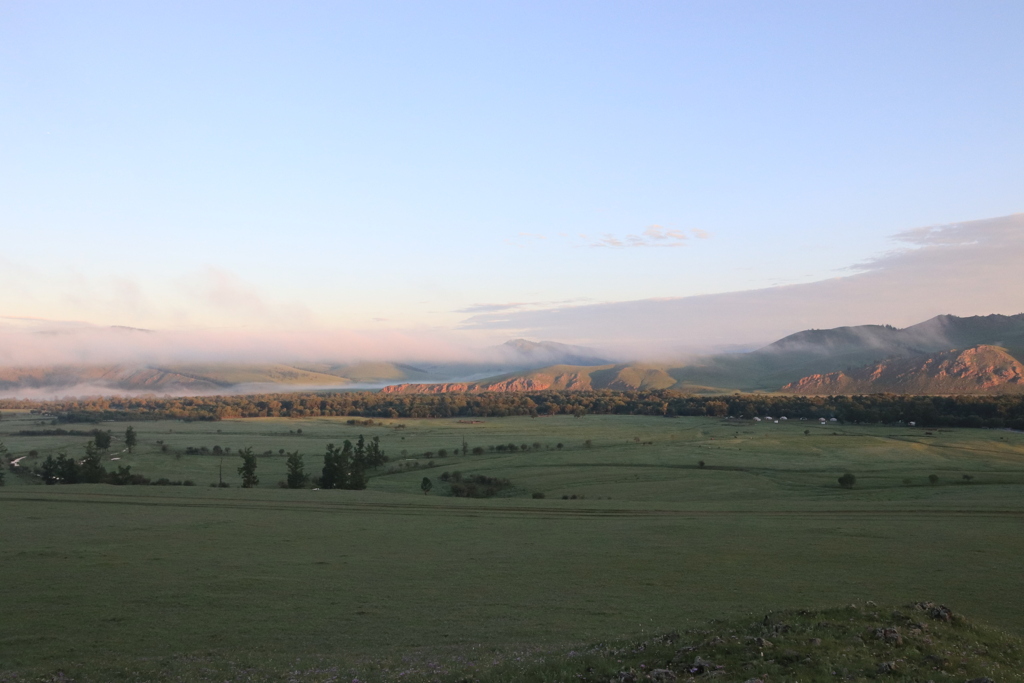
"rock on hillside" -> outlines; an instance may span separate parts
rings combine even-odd
[[[781,391],[788,393],[819,395],[875,393],[933,394],[981,394],[1024,393],[1024,365],[1002,348],[988,345],[980,345],[966,350],[952,350],[931,355],[889,359],[852,370],[810,375],[782,387]]]

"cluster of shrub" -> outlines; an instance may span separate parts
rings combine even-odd
[[[448,450],[442,448],[435,452],[433,451],[425,451],[419,456],[429,460],[435,457],[440,458],[447,458],[449,454]],[[404,450],[402,452],[402,456],[408,456],[408,452]],[[456,449],[452,452],[457,455],[460,451]]]
[[[420,461],[416,460],[406,460],[399,462],[388,469],[388,474],[397,474],[404,470],[417,469],[421,467]],[[425,467],[430,468],[436,467],[436,463],[429,459]]]
[[[377,426],[386,427],[398,430],[407,428],[405,424],[389,424],[371,419],[350,419],[346,421],[346,424],[353,426],[366,426],[364,427]]]
[[[464,475],[460,471],[444,472],[439,479],[449,485],[449,494],[456,497],[479,498],[487,498],[492,497],[512,487],[512,483],[508,479],[493,477],[489,477],[485,475]]]
[[[465,444],[452,450],[451,454],[457,455],[461,452],[462,455],[482,455],[486,452],[514,452],[536,450],[541,450],[545,447],[539,442],[535,442],[532,444],[518,444],[513,443],[493,445],[485,447],[477,446],[470,448]],[[442,448],[435,451],[425,451],[419,456],[429,460],[435,458],[447,458],[450,453],[447,449]],[[564,443],[557,443],[556,449],[563,449]],[[408,456],[408,452],[404,450],[400,453],[404,456]],[[588,440],[587,444],[589,447],[590,443]]]
[[[851,489],[855,486],[857,479],[853,473],[847,472],[838,478],[838,482],[841,487],[845,489]],[[971,484],[975,479],[974,475],[966,474],[961,474],[961,482],[965,484]],[[928,475],[928,481],[930,485],[937,485],[941,478],[936,474],[933,473]],[[910,478],[904,478],[902,482],[904,486],[911,486],[914,481]]]
[[[190,446],[186,447],[185,452],[186,455],[210,455],[210,454],[218,456],[223,455],[227,455],[231,453],[231,447],[222,448],[220,445],[216,445],[211,448],[205,446],[199,447]],[[160,446],[163,446],[162,441]]]
[[[86,431],[78,430],[68,430],[57,428],[59,429],[29,430],[21,430],[16,433],[17,436],[30,437],[55,436],[94,436],[97,430]]]
[[[543,448],[542,444],[538,442],[534,442],[532,445],[524,443],[517,446],[515,443],[503,444],[488,447],[488,450],[499,452],[512,452],[523,451],[536,450],[540,450]],[[560,449],[564,447],[562,443],[558,443],[556,448]]]

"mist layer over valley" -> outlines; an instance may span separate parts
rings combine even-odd
[[[0,368],[0,396],[12,398],[101,395],[170,395],[174,396],[376,389],[396,393],[435,393],[500,391],[670,389],[690,393],[725,393],[735,391],[773,391],[828,394],[884,392],[933,394],[1014,393],[1022,390],[1024,347],[1024,318],[1024,314],[962,317],[943,315],[906,328],[872,325],[801,331],[750,352],[690,356],[680,361],[644,362],[616,361],[613,354],[586,347],[518,339],[496,346],[467,351],[463,362],[400,361],[255,363],[175,363],[74,364]]]

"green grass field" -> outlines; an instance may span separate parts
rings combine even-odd
[[[376,426],[350,426],[341,418],[135,423],[140,445],[130,456],[116,438],[105,466],[128,465],[148,478],[193,479],[197,487],[83,485],[46,487],[9,473],[0,494],[0,682],[62,670],[78,680],[242,680],[290,680],[347,680],[345,673],[371,680],[428,680],[461,666],[637,634],[697,627],[711,619],[759,619],[769,610],[934,600],[1010,634],[1024,635],[1022,559],[1024,555],[1024,434],[991,430],[939,430],[790,423],[772,424],[713,419],[592,416],[488,419],[474,424],[448,420],[387,420]],[[277,489],[286,472],[281,449],[302,451],[308,471],[318,473],[325,445],[362,435],[379,437],[392,461],[361,492]],[[0,433],[11,454],[30,466],[60,449],[81,456],[87,437],[15,436],[23,429],[53,429],[37,416],[5,411]],[[444,496],[442,471],[510,478],[514,486],[508,496],[477,501]],[[187,446],[272,451],[258,460],[259,489],[238,489],[237,455],[223,456],[223,476],[234,488],[215,488],[221,457],[182,454]],[[835,481],[847,470],[858,476],[854,490],[842,490]],[[527,443],[528,452],[496,453],[487,446]],[[452,455],[464,442],[485,448],[484,455]],[[424,475],[435,483],[429,496],[419,490]],[[449,457],[427,459],[422,454],[444,448]],[[126,424],[105,423],[119,437]]]

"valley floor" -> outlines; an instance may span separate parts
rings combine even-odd
[[[0,493],[0,575],[0,680],[60,670],[100,681],[116,672],[179,670],[185,660],[229,662],[256,672],[307,670],[304,680],[329,680],[311,670],[398,672],[403,656],[487,659],[489,653],[524,652],[699,626],[711,619],[759,618],[771,610],[932,599],[1010,633],[1024,636],[1024,615],[1014,597],[1024,593],[1020,564],[1024,546],[1024,434],[989,430],[931,431],[910,428],[751,423],[717,419],[590,416],[482,420],[387,420],[374,425],[349,425],[344,418],[235,420],[212,423],[155,422],[135,424],[141,444],[129,455],[115,441],[105,466],[127,465],[150,478],[193,479],[198,486],[42,486],[10,473]],[[283,449],[303,452],[308,471],[319,472],[324,446],[361,435],[378,436],[392,461],[370,478],[366,491],[288,490],[275,487],[285,475]],[[39,418],[5,413],[0,440],[29,466],[59,449],[81,454],[86,437],[17,436]],[[447,497],[441,474],[457,472],[510,479],[506,496],[482,500]],[[184,449],[215,446],[270,451],[258,459],[259,489],[238,489],[238,456],[186,455]],[[836,479],[848,470],[857,477],[853,490],[840,489]],[[210,488],[221,473],[233,488]],[[428,496],[419,489],[424,476],[435,484]],[[512,442],[516,452],[490,450]],[[116,436],[123,423],[104,423]]]

